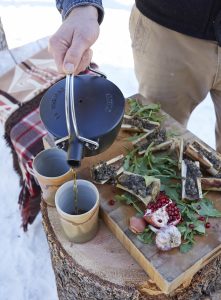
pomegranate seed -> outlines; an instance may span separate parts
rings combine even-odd
[[[115,200],[111,199],[108,201],[108,203],[111,207],[112,206],[115,204]]]
[[[205,221],[205,217],[204,216],[200,216],[199,215],[198,220],[203,221]]]
[[[189,224],[189,228],[194,229],[195,225],[194,227],[194,224]]]
[[[211,226],[210,222],[207,222],[205,225],[206,228],[210,228]]]

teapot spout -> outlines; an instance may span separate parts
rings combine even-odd
[[[76,168],[80,167],[82,158],[83,158],[83,154],[84,146],[82,142],[80,141],[75,137],[74,138],[72,137],[69,142],[69,145],[67,153],[67,161],[70,166]]]

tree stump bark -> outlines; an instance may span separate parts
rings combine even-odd
[[[163,294],[149,278],[142,269],[101,221],[99,231],[97,235],[93,240],[83,244],[75,244],[68,241],[65,237],[62,230],[57,213],[55,208],[49,207],[42,201],[41,208],[43,219],[43,224],[47,237],[50,250],[52,263],[56,279],[58,295],[60,300],[93,300],[97,299],[108,300],[169,300],[186,300],[221,299],[215,294],[211,296],[213,290],[221,288],[221,260],[220,256],[217,257],[197,273],[186,285],[179,288],[170,295]]]
[[[0,17],[0,51],[3,50],[7,49],[8,47],[5,33],[3,27],[3,25]]]

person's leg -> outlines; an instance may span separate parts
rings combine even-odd
[[[214,80],[211,92],[211,97],[213,101],[215,110],[216,118],[216,128],[215,132],[216,136],[216,149],[220,154],[221,152],[221,47],[218,47],[217,49],[218,57],[217,62],[218,60],[218,65],[216,75],[214,79]]]
[[[211,88],[213,83],[217,67],[217,46],[215,42],[207,41],[190,37],[166,28],[157,24],[144,16],[134,7],[131,14],[130,21],[130,31],[134,60],[135,72],[139,85],[139,93],[143,95],[148,101],[160,103],[163,110],[164,110],[182,124],[186,126],[189,117],[193,109],[204,99]]]
[[[212,91],[211,89],[211,97],[213,101],[215,110],[216,118],[215,136],[216,138],[216,149],[220,154],[221,152],[221,90],[217,90],[213,89]]]

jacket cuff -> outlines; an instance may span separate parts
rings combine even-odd
[[[65,20],[69,14],[75,7],[84,6],[90,5],[96,7],[98,11],[98,23],[101,24],[103,20],[104,16],[104,11],[101,0],[94,0],[84,1],[80,0],[76,1],[64,0],[62,5],[61,16],[62,14],[62,19]]]

